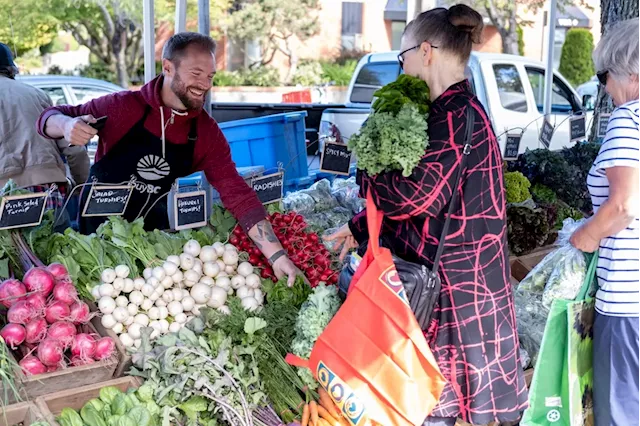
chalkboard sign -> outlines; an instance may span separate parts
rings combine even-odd
[[[32,226],[36,226],[41,223],[46,205],[46,200],[49,193],[38,193],[3,197],[0,206],[0,229],[9,229]]]
[[[278,173],[252,179],[252,185],[251,183],[253,189],[257,194],[260,201],[264,204],[268,204],[276,202],[282,199],[283,193],[284,174],[280,172]]]
[[[508,134],[505,145],[504,158],[506,160],[516,160],[520,149],[520,145],[522,137],[522,134]]]
[[[598,118],[597,137],[600,138],[604,138],[606,134],[607,130],[608,124],[611,114],[599,114]]]
[[[99,216],[119,216],[124,214],[133,189],[133,187],[128,185],[108,186],[110,185],[93,185],[90,191],[85,204],[82,216],[86,217]]]
[[[347,145],[338,143],[329,142],[325,142],[320,163],[320,171],[343,175],[349,175],[351,160],[351,153],[348,149]]]
[[[195,191],[176,194],[174,200],[174,221],[174,230],[180,230],[206,226],[207,224],[207,197],[205,191]]]
[[[549,149],[551,142],[554,130],[554,128],[552,124],[546,119],[545,118],[539,137],[539,141],[548,149]]]
[[[581,115],[570,118],[570,141],[572,142],[586,139],[586,118],[584,115]]]

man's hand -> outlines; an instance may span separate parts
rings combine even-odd
[[[84,146],[99,132],[88,124],[98,121],[91,115],[82,116],[67,120],[64,126],[64,137],[69,144],[73,145]]]
[[[274,260],[272,267],[277,278],[280,279],[286,275],[288,278],[288,286],[291,287],[294,285],[296,277],[299,275],[306,279],[302,273],[286,255],[280,242],[275,234],[271,225],[267,220],[263,220],[250,229],[248,234],[267,259],[271,259],[276,253],[281,251],[285,253]]]
[[[322,237],[324,240],[330,242],[332,241],[335,242],[334,251],[338,251],[342,246],[342,249],[339,258],[342,261],[349,252],[349,251],[358,247],[358,244],[353,236],[348,224],[345,224],[334,233],[330,235]]]
[[[277,278],[280,279],[285,276],[288,276],[287,283],[288,287],[293,287],[295,283],[296,277],[299,275],[304,277],[302,273],[293,263],[287,256],[282,256],[275,261],[272,266],[274,272]]]

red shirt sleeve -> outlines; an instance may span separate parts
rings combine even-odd
[[[203,170],[208,180],[220,194],[223,204],[233,215],[238,221],[242,228],[247,231],[267,217],[266,210],[259,200],[256,194],[238,173],[235,164],[232,159],[230,147],[224,135],[215,121],[211,120],[205,132],[199,131],[194,154],[194,170],[198,171]]]

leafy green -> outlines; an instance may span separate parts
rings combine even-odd
[[[237,222],[230,212],[221,206],[215,204],[212,208],[212,214],[210,218],[210,224],[214,229],[215,234],[214,236],[214,240],[223,242],[227,241],[234,227],[236,226]]]
[[[126,414],[131,407],[129,403],[125,394],[120,393],[116,395],[111,404],[112,412],[115,415],[122,415]]]
[[[298,276],[295,281],[293,287],[289,288],[287,284],[287,278],[284,277],[275,283],[271,280],[263,280],[262,288],[266,295],[268,303],[279,301],[289,303],[299,309],[306,300],[312,291],[311,287],[305,283],[302,277]]]
[[[410,176],[413,170],[424,155],[428,144],[426,116],[419,111],[418,107],[411,103],[406,103],[396,115],[388,112],[375,113],[370,116],[360,131],[349,139],[348,148],[355,153],[358,159],[358,168],[365,171],[372,176],[383,172],[401,169],[403,176]]]
[[[140,406],[135,406],[129,410],[127,415],[133,420],[135,425],[140,426],[150,426],[152,422],[152,417],[148,410],[144,407]]]
[[[341,303],[336,286],[328,286],[321,284],[314,288],[312,293],[302,307],[298,315],[295,327],[296,335],[291,347],[294,354],[303,358],[308,359],[311,354],[312,348],[318,338],[340,307]],[[307,368],[298,369],[298,374],[311,389],[317,388],[317,382],[313,377]]]
[[[105,404],[99,399],[97,398],[96,398],[89,400],[87,403],[87,405],[93,406],[97,411],[101,411],[104,407]]]
[[[430,93],[429,88],[424,80],[405,74],[401,74],[395,81],[386,85],[374,93],[375,100],[372,107],[375,113],[386,112],[394,114],[398,114],[405,104],[410,103],[417,105],[420,114],[425,115],[429,112],[430,98],[429,100]]]
[[[100,389],[99,396],[101,401],[105,403],[105,405],[111,405],[114,401],[118,395],[122,395],[121,391],[115,387],[110,386],[108,387],[104,387]]]
[[[556,203],[558,199],[556,194],[553,190],[546,186],[537,182],[531,189],[531,194],[533,198],[537,203],[546,204],[552,204]]]
[[[545,244],[549,236],[550,228],[548,221],[547,214],[543,209],[537,208],[524,203],[520,204],[513,204],[507,207],[507,222],[509,247],[512,253],[516,255],[521,255],[526,254]]]
[[[201,396],[193,396],[183,403],[177,407],[186,414],[188,418],[195,422],[198,418],[199,413],[207,411],[209,404],[208,400]]]
[[[145,402],[153,401],[153,395],[154,391],[152,386],[148,383],[145,383],[139,387],[137,391],[137,395],[140,400],[140,401]]]
[[[504,175],[506,195],[506,199],[507,203],[520,203],[532,197],[529,191],[531,184],[527,178],[521,172],[509,172]]]
[[[94,406],[85,404],[80,411],[80,414],[84,423],[89,426],[107,426],[99,411],[94,408]]]
[[[61,412],[60,416],[56,419],[60,426],[84,426],[84,422],[78,413],[74,410],[70,408],[64,408]]]

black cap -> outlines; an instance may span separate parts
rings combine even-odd
[[[2,43],[0,43],[0,66],[15,66],[14,62],[13,61],[13,57],[10,47]]]

